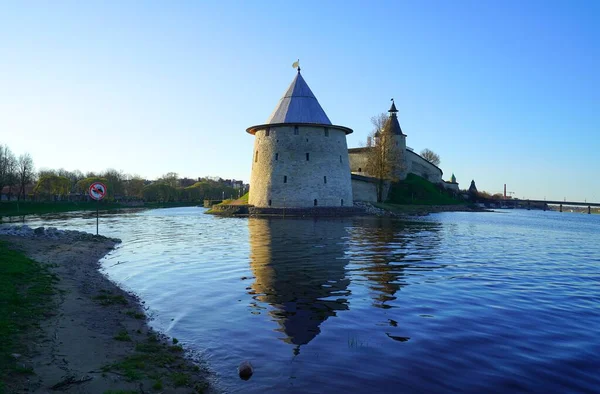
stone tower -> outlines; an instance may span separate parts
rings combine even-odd
[[[249,204],[263,208],[349,207],[353,205],[350,172],[347,149],[346,135],[353,131],[349,128],[332,124],[302,76],[298,67],[298,73],[282,97],[265,124],[249,127],[246,131],[255,136],[250,187]]]
[[[406,150],[406,135],[403,133],[399,123],[397,115],[398,111],[392,98],[392,104],[388,112],[390,114],[383,127],[383,131],[387,132],[392,136],[394,144],[395,144],[399,155],[398,158],[397,177],[400,179],[405,179],[407,173]],[[374,136],[376,140],[382,136],[378,130]]]

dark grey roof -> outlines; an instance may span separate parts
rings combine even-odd
[[[282,97],[266,123],[267,124],[298,123],[305,123],[331,125],[331,122],[323,109],[300,73],[299,71],[287,90]]]
[[[397,113],[390,110],[390,116],[383,127],[385,131],[390,132],[396,135],[404,135],[399,124],[399,122],[396,114]],[[393,103],[392,105],[395,110],[395,107]]]

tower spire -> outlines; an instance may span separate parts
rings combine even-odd
[[[394,100],[395,99],[391,98],[392,104],[389,111],[387,112],[391,113],[389,114],[396,113],[398,112],[395,105]]]

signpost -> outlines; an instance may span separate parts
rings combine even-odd
[[[98,234],[99,212],[99,201],[105,197],[107,192],[107,188],[103,183],[99,182],[95,182],[90,185],[89,192],[89,196],[93,199],[97,201],[97,236]]]

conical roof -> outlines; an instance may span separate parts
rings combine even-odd
[[[395,135],[404,135],[402,131],[398,121],[397,114],[398,111],[392,98],[392,104],[389,111],[389,116],[384,125],[383,126],[383,131],[390,132]],[[380,137],[380,132],[379,130],[375,133],[375,137]]]
[[[390,116],[387,120],[384,126],[384,130],[393,134],[398,135],[403,135],[396,113],[390,111]]]
[[[331,125],[331,122],[317,100],[302,76],[299,71],[296,76],[282,97],[265,124],[298,123],[306,123]]]

